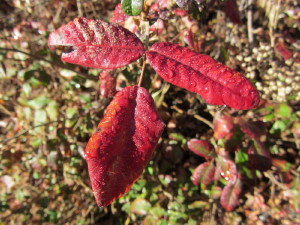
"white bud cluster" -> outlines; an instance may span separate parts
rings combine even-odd
[[[262,99],[269,99],[278,102],[285,102],[289,98],[293,96],[296,101],[300,101],[300,63],[294,63],[292,59],[288,61],[284,61],[280,59],[276,56],[273,48],[269,45],[263,42],[259,47],[253,48],[251,53],[247,48],[240,54],[233,57],[239,61],[242,68],[246,77],[251,80],[259,80],[254,83],[261,94]]]

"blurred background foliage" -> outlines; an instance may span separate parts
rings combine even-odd
[[[163,22],[162,30],[151,33],[150,43],[157,41],[171,41],[183,45],[210,56],[245,74],[261,92],[262,100],[259,108],[249,111],[239,111],[207,105],[199,96],[163,82],[150,67],[146,67],[146,79],[143,84],[150,90],[155,100],[162,118],[167,125],[153,157],[143,174],[128,193],[110,206],[102,208],[97,207],[90,186],[86,163],[83,158],[84,148],[89,137],[95,129],[111,99],[100,96],[98,77],[101,71],[63,63],[59,57],[61,50],[50,51],[47,46],[47,39],[50,32],[80,15],[108,21],[119,1],[97,0],[10,0],[2,0],[0,6],[0,196],[0,224],[190,224],[300,224],[299,150],[300,146],[299,76],[300,46],[299,33],[300,5],[295,1],[266,0],[262,1],[238,1],[239,21],[234,19],[224,1],[191,1],[195,8],[179,8],[175,1],[160,0],[147,2],[159,6],[150,22],[154,23],[159,17]],[[206,162],[204,158],[196,155],[188,149],[187,142],[194,138],[208,140],[216,148],[227,152],[230,159],[242,176],[241,193],[236,201],[237,207],[232,211],[226,211],[220,204],[221,189],[226,185],[226,179],[221,179],[206,186],[193,184],[191,178],[193,172],[198,165]],[[260,138],[270,156],[273,165],[266,171],[252,164],[247,151],[254,139],[241,126],[229,131],[230,138],[218,138],[216,122],[220,116],[227,116],[227,120],[220,123],[222,128],[230,118],[237,123],[261,122],[263,126],[254,128],[254,132],[260,133],[260,128],[266,131]],[[117,91],[125,86],[135,84],[142,67],[139,62],[115,71]],[[131,27],[136,26],[136,32],[143,39],[138,18],[128,18],[124,26]]]

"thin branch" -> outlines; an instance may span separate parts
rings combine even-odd
[[[52,121],[45,123],[44,123],[37,125],[33,126],[30,128],[26,130],[20,132],[14,136],[13,137],[4,139],[0,141],[0,143],[5,143],[17,138],[18,138],[23,135],[29,132],[29,131],[39,127],[50,125],[50,124],[54,123],[65,122],[60,120],[54,120],[56,121]]]
[[[146,60],[144,57],[142,68],[141,74],[139,78],[138,85],[140,87],[141,87],[142,81],[144,74],[146,64]]]
[[[90,75],[85,73],[79,72],[74,70],[68,66],[64,64],[59,63],[54,61],[48,60],[40,56],[25,52],[21,50],[13,48],[4,48],[0,47],[0,50],[5,51],[7,51],[18,52],[28,56],[34,59],[43,61],[55,66],[62,68],[67,69],[76,73],[80,76],[84,77],[91,80],[97,81],[98,79],[98,77]]]
[[[280,189],[285,190],[289,189],[283,184],[276,180],[276,178],[269,172],[265,172],[264,175],[272,181],[270,182],[272,182],[277,185]]]
[[[214,127],[212,123],[206,119],[198,115],[192,115],[193,117],[198,120],[201,121],[207,125],[211,128],[214,129]],[[187,114],[191,115],[190,113]]]
[[[211,122],[204,118],[198,115],[195,115],[191,113],[187,112],[186,114],[192,116],[196,119],[204,123],[210,127],[210,128],[214,129],[213,124]],[[182,114],[186,113],[181,109],[176,106],[172,106],[171,108],[176,110],[178,112]]]
[[[82,9],[82,5],[80,0],[76,0],[78,12],[79,17],[82,17],[83,15]]]
[[[248,37],[249,42],[251,49],[253,46],[253,34],[252,19],[253,21],[252,14],[252,0],[248,0],[247,13],[247,21]]]

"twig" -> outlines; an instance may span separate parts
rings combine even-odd
[[[187,112],[187,115],[193,116],[194,118],[204,123],[210,127],[210,128],[214,129],[213,124],[211,122],[204,118],[198,115],[195,115],[191,113]],[[184,111],[176,106],[172,106],[172,109],[174,109],[178,112],[182,114],[184,113]]]
[[[248,34],[248,38],[250,46],[251,49],[253,46],[253,35],[252,18],[252,4],[253,4],[252,0],[248,0],[247,13],[247,22]]]
[[[189,113],[187,114],[191,115],[198,120],[203,122],[211,128],[214,129],[214,127],[212,123],[204,118],[198,115],[193,115]]]
[[[14,136],[10,138],[6,138],[6,139],[0,141],[0,143],[5,143],[17,138],[29,132],[29,131],[42,126],[46,126],[50,124],[55,123],[63,122],[65,121],[56,120],[55,121],[51,121],[46,123],[44,123],[37,125],[31,127],[31,128],[20,132]]]
[[[147,20],[147,24],[145,34],[146,34],[145,39],[145,48],[147,51],[149,44],[149,23]],[[142,68],[141,74],[139,78],[138,85],[140,87],[142,83],[142,81],[144,74],[146,63],[146,58],[144,57]]]
[[[79,72],[74,70],[68,66],[57,62],[48,60],[40,56],[25,52],[21,50],[12,48],[4,48],[0,47],[0,50],[4,51],[8,51],[17,52],[24,54],[34,59],[43,61],[55,66],[62,68],[67,69],[76,73],[80,76],[84,77],[91,80],[98,81],[98,77],[90,75],[85,73]]]
[[[141,86],[141,85],[144,73],[146,64],[146,60],[144,57],[142,68],[141,74],[139,78],[138,85],[140,88]]]
[[[275,177],[273,176],[274,175],[268,172],[266,172],[263,174],[267,177],[275,184],[280,188],[283,190],[287,190],[288,188],[283,184],[277,181]]]
[[[78,12],[79,17],[82,17],[83,16],[82,9],[81,1],[80,0],[76,0]]]
[[[213,202],[211,211],[209,225],[215,225],[216,224],[215,217],[216,212],[217,208],[216,204],[217,203]]]

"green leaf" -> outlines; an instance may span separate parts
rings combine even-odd
[[[48,105],[47,104],[46,111],[51,121],[57,120],[58,116],[58,105],[56,101],[53,100],[52,99]]]
[[[35,109],[41,109],[51,101],[50,99],[44,96],[41,96],[37,97],[31,100],[27,101],[27,105]]]
[[[34,125],[39,125],[44,123],[47,122],[47,115],[45,110],[39,109],[40,110],[36,110],[34,114]]]
[[[235,162],[236,164],[245,163],[248,161],[248,157],[247,153],[244,152],[240,150],[238,150],[237,152],[236,150],[235,157]]]
[[[272,127],[269,132],[272,134],[273,134],[279,131],[281,132],[285,130],[287,126],[285,122],[281,120],[276,120],[278,121],[275,121]]]
[[[131,203],[130,210],[132,212],[139,215],[146,215],[149,210],[150,210],[151,206],[151,205],[147,200],[143,199],[138,199],[138,198],[136,199]]]
[[[277,116],[281,116],[283,118],[288,118],[290,117],[292,112],[292,108],[285,103],[281,103],[277,109],[276,108],[275,113]]]
[[[68,109],[67,107],[66,114],[66,115],[68,119],[73,118],[73,117],[76,113],[78,110],[78,109],[73,107],[69,107]]]
[[[122,4],[122,9],[124,13],[130,16],[136,16],[140,14],[143,9],[144,0],[123,0],[121,4]]]
[[[29,97],[32,90],[32,89],[29,83],[24,83],[22,86],[22,92],[26,95],[24,96]]]

